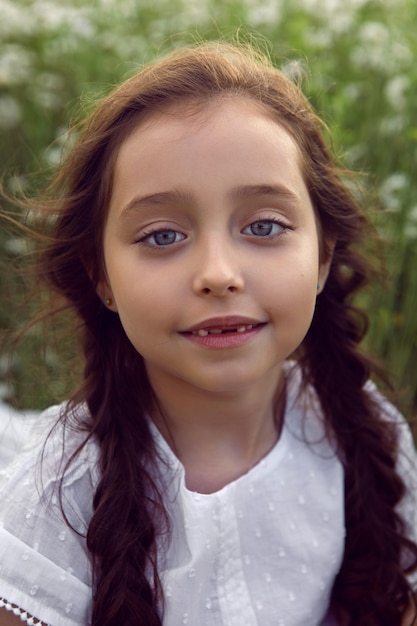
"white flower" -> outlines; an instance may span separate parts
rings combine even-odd
[[[352,146],[346,150],[345,154],[345,158],[347,163],[350,167],[354,167],[359,164],[366,154],[366,149],[364,145],[357,144]]]
[[[251,25],[256,26],[261,24],[276,25],[280,23],[282,16],[282,8],[277,0],[265,0],[261,2],[252,3],[252,6],[248,6],[248,11],[247,20]]]
[[[386,26],[380,22],[364,22],[359,29],[358,34],[358,39],[363,42],[367,44],[378,45],[382,45],[386,44],[389,40],[390,36],[389,32]]]
[[[27,240],[23,237],[10,237],[5,243],[5,250],[11,255],[15,256],[19,256],[23,255],[28,252],[28,244]]]
[[[12,387],[8,383],[0,382],[0,401],[8,400],[11,397],[12,393]],[[3,406],[0,406],[1,414],[0,412],[0,417],[3,418],[5,413],[7,412],[3,410]]]
[[[387,101],[393,109],[398,110],[402,110],[406,106],[407,100],[406,96],[406,92],[409,87],[410,83],[410,79],[405,75],[399,75],[392,77],[388,82],[385,87],[385,96]]]
[[[193,23],[197,23],[201,21],[205,21],[209,16],[210,12],[208,8],[208,4],[206,0],[184,0],[181,5],[181,10],[178,12],[181,14],[183,23],[185,28],[189,27],[190,22]]]
[[[410,183],[409,177],[405,173],[397,172],[386,178],[380,187],[380,197],[386,208],[390,211],[397,212],[401,207],[401,193]]]
[[[333,16],[347,10],[355,12],[368,0],[349,0],[348,2],[345,0],[303,0],[300,3],[300,8],[312,13],[320,15],[323,14]]]
[[[20,175],[16,174],[9,177],[7,181],[8,187],[13,194],[18,194],[22,192],[26,187],[28,181],[26,175]]]
[[[22,112],[21,107],[19,103],[14,97],[7,95],[3,96],[0,96],[0,128],[5,129],[9,129],[18,126],[22,118]]]
[[[32,69],[32,57],[31,53],[20,46],[15,44],[10,44],[2,47],[2,50],[0,56],[0,85],[15,85],[24,83],[30,80]]]
[[[416,205],[412,207],[408,213],[408,217],[407,215],[409,221],[416,224],[417,226],[417,205]]]
[[[351,102],[357,100],[360,96],[360,89],[358,84],[356,83],[348,83],[344,88],[344,93],[347,100]]]
[[[379,128],[382,135],[397,135],[402,132],[403,132],[405,124],[405,118],[401,115],[395,115],[388,118],[383,118],[379,124]]]
[[[392,45],[390,50],[391,58],[391,63],[393,67],[407,66],[414,63],[414,54],[407,45],[403,42],[399,42],[395,41]]]
[[[417,223],[412,221],[407,221],[405,224],[404,230],[404,234],[407,239],[412,240],[417,239]]]
[[[32,15],[29,6],[21,6],[14,0],[0,0],[0,35],[4,35],[9,37],[12,35],[29,34],[33,32],[35,27]]]
[[[400,71],[404,71],[413,61],[413,56],[411,51],[406,44],[395,39],[396,34],[394,29],[389,30],[385,25],[379,22],[365,22],[358,30],[357,36],[358,40],[358,44],[354,47],[351,53],[351,59],[354,65],[363,68],[368,68],[377,70],[389,75]]]
[[[55,141],[49,146],[44,155],[44,159],[49,166],[54,167],[58,166],[71,148],[75,141],[77,136],[76,132],[71,132],[66,128],[60,127],[58,130]]]
[[[35,101],[47,110],[57,110],[62,104],[63,78],[57,74],[49,72],[43,72],[36,77],[34,95]]]
[[[33,13],[37,22],[42,30],[51,31],[57,31],[65,27],[69,28],[73,35],[77,38],[91,39],[95,34],[95,29],[89,17],[89,10],[85,8],[66,6],[45,0],[35,2],[32,6]]]
[[[358,45],[353,48],[351,55],[351,59],[354,65],[363,68],[370,68],[383,71],[387,70],[390,56],[391,40],[390,32],[385,25],[379,22],[373,22],[369,21],[362,24],[359,28],[357,33]]]
[[[355,21],[355,15],[352,13],[339,13],[334,16],[331,23],[331,29],[335,34],[340,35],[349,32],[353,26]]]
[[[132,14],[137,6],[134,0],[98,0],[101,9],[106,10],[112,10],[116,9],[119,12],[124,16]]]
[[[324,28],[307,29],[304,34],[307,44],[319,48],[324,49],[329,48],[333,41],[332,31],[326,27]]]
[[[409,177],[405,173],[401,172],[396,172],[388,177],[383,183],[382,187],[386,193],[396,192],[403,189],[408,186],[409,182]]]

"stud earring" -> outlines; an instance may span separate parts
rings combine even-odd
[[[110,307],[113,303],[113,302],[112,298],[107,298],[104,300],[104,304],[108,307]]]
[[[317,290],[319,290],[321,286],[320,283],[317,283]]]

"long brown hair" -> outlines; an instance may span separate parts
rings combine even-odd
[[[417,566],[417,547],[406,538],[405,527],[395,509],[405,493],[405,486],[396,471],[397,446],[393,430],[363,386],[375,370],[373,363],[358,348],[366,330],[366,316],[352,307],[352,296],[367,283],[370,267],[358,249],[368,235],[367,221],[346,181],[347,173],[341,169],[324,139],[324,126],[298,87],[251,48],[220,43],[212,43],[181,49],[140,71],[107,96],[87,120],[79,138],[49,188],[42,206],[53,215],[52,238],[42,253],[38,267],[39,275],[54,293],[58,293],[77,314],[85,362],[84,381],[71,403],[86,402],[91,417],[81,426],[87,430],[87,438],[94,436],[100,445],[101,479],[94,495],[94,513],[88,529],[87,540],[95,572],[93,626],[160,626],[162,622],[162,602],[155,545],[164,515],[162,499],[151,478],[155,452],[145,415],[154,401],[142,358],[129,343],[117,316],[105,308],[95,290],[104,273],[103,250],[103,231],[112,190],[112,176],[118,148],[134,126],[145,116],[169,104],[193,102],[198,106],[223,97],[247,98],[259,104],[292,135],[301,152],[305,179],[319,223],[322,259],[329,255],[329,242],[336,242],[327,284],[319,298],[312,325],[296,356],[302,368],[305,384],[312,382],[320,399],[328,431],[335,437],[345,469],[346,537],[344,559],[332,592],[332,607],[347,623],[357,626],[400,626],[412,593],[406,574]]]

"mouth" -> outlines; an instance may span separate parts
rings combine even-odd
[[[252,318],[240,316],[229,316],[225,317],[219,317],[207,319],[183,331],[182,334],[185,334],[198,337],[204,337],[210,335],[242,334],[264,326],[267,323]]]
[[[213,350],[234,349],[244,345],[253,339],[267,323],[251,318],[239,316],[230,316],[213,318],[202,321],[180,333],[184,338],[205,349]]]

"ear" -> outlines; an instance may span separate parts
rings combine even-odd
[[[332,240],[330,241],[326,241],[325,247],[326,255],[324,260],[320,261],[318,276],[317,296],[323,291],[323,290],[327,280],[330,270],[333,258],[333,255],[336,243],[336,240]]]
[[[96,288],[96,292],[98,296],[101,300],[106,308],[114,312],[118,311],[113,294],[110,286],[106,280],[102,280],[97,284]]]

